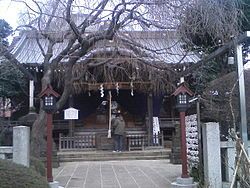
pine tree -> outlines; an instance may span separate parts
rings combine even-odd
[[[12,28],[4,19],[0,19],[0,43],[1,41],[4,45],[8,45],[8,41],[7,38],[12,32]]]

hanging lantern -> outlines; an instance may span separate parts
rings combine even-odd
[[[234,63],[234,54],[232,49],[230,49],[228,55],[228,63],[229,65],[233,65]]]
[[[56,108],[56,97],[57,99],[60,95],[56,92],[53,90],[51,85],[48,85],[46,89],[42,91],[39,95],[40,99],[41,97],[43,101],[43,110],[48,113],[49,113],[53,112]]]
[[[181,112],[185,111],[190,107],[189,100],[190,97],[193,96],[193,92],[186,86],[184,82],[180,84],[173,94],[176,98],[176,108]]]

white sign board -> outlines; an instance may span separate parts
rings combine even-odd
[[[70,107],[70,108],[64,110],[64,118],[65,120],[78,119],[78,112],[80,111],[74,108]]]

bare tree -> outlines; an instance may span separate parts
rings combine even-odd
[[[20,27],[31,30],[36,37],[37,43],[44,58],[44,75],[42,79],[42,88],[44,88],[56,78],[58,82],[58,86],[64,90],[57,104],[58,111],[66,102],[70,94],[83,91],[86,87],[79,83],[86,82],[97,83],[97,77],[101,76],[104,82],[108,82],[121,81],[126,76],[127,81],[135,81],[135,73],[138,77],[138,82],[148,80],[150,80],[158,83],[154,89],[159,91],[159,87],[166,87],[166,83],[170,83],[169,75],[174,73],[168,65],[164,65],[160,60],[152,56],[152,53],[162,53],[162,49],[150,48],[136,42],[130,34],[125,34],[126,30],[147,28],[152,27],[158,28],[161,26],[156,22],[151,20],[145,8],[153,2],[142,0],[138,1],[130,0],[123,0],[119,1],[113,0],[90,0],[86,1],[60,0],[40,1],[36,0],[26,1],[18,1],[26,4],[28,11],[22,18],[27,22]],[[40,109],[39,116],[32,129],[32,151],[35,156],[39,156],[43,146],[43,139],[44,125],[45,113]],[[112,45],[99,45],[102,43],[112,43]],[[45,40],[47,45],[43,45]],[[60,72],[56,70],[65,70]],[[59,45],[61,49],[58,51]],[[141,89],[147,89],[146,87]]]
[[[104,82],[112,82],[124,80],[128,81],[139,81],[137,82],[149,81],[154,83],[151,89],[157,92],[167,88],[174,88],[175,72],[169,64],[164,63],[164,58],[175,55],[180,57],[177,63],[183,61],[188,53],[180,50],[180,43],[181,39],[189,39],[188,35],[197,29],[200,24],[199,19],[200,14],[193,14],[189,13],[190,7],[199,6],[203,3],[211,8],[206,10],[203,5],[202,14],[204,20],[211,17],[213,3],[220,2],[215,0],[203,1],[173,0],[89,0],[85,1],[77,0],[32,0],[28,1],[20,0],[14,0],[17,2],[23,2],[27,8],[27,13],[22,15],[22,20],[26,20],[22,27],[31,30],[36,39],[37,43],[44,58],[44,74],[42,80],[42,88],[44,88],[54,80],[56,79],[58,83],[58,87],[62,88],[63,92],[57,104],[57,110],[61,109],[71,94],[86,90],[86,86],[82,84],[87,82],[98,83],[97,78],[101,77]],[[34,156],[39,156],[44,139],[43,138],[45,114],[41,109],[39,116],[32,129],[32,151]],[[154,30],[159,39],[167,41],[173,39],[173,34],[176,39],[168,45],[163,47],[158,45],[158,41],[151,40],[153,33],[147,38],[134,35],[127,30]],[[219,23],[224,24],[221,20],[231,18],[220,12],[220,6],[214,6],[218,13]],[[220,24],[216,29],[216,34],[221,34],[222,30]],[[184,25],[180,31],[181,35],[176,35],[175,32],[180,28],[180,24]],[[143,90],[147,90],[149,86],[137,86]],[[7,56],[12,57],[6,50],[2,50]],[[190,14],[192,19],[194,24],[190,25]],[[143,43],[137,42],[136,37],[140,39]],[[192,32],[185,28],[193,28]],[[165,34],[158,34],[163,30]],[[214,24],[209,22],[206,25]]]
[[[214,50],[214,48],[218,47],[231,40],[240,33],[240,20],[243,16],[241,6],[242,0],[221,1],[223,0],[200,0],[198,1],[193,1],[186,6],[184,11],[181,12],[180,17],[180,22],[178,30],[183,39],[193,49],[198,48],[208,53]]]

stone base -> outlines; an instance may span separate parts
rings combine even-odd
[[[195,183],[194,184],[193,179],[192,177],[186,178],[182,178],[180,177],[176,179],[176,182],[171,183],[171,188],[197,188],[197,183]]]
[[[49,182],[49,184],[50,188],[64,188],[60,186],[59,187],[59,182],[55,181],[53,182]]]

